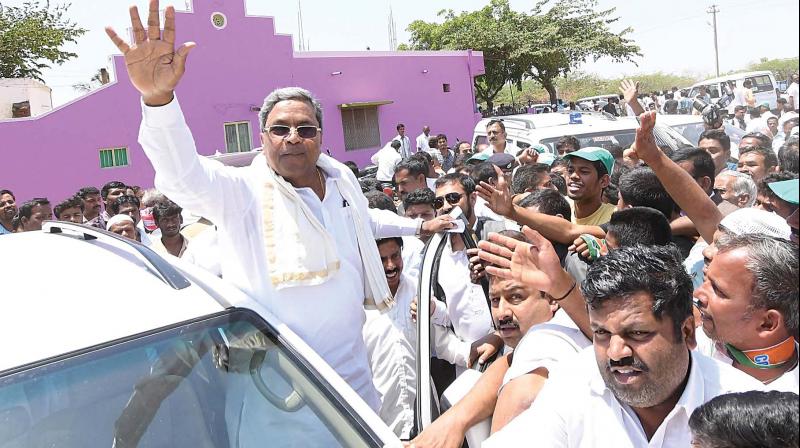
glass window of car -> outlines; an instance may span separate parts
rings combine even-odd
[[[617,131],[612,131],[579,135],[574,135],[579,141],[582,148],[589,147],[600,147],[608,149],[613,146],[628,148],[635,142],[635,130],[619,130]],[[656,142],[659,146],[667,146],[674,149],[691,144],[687,140],[676,131],[666,126],[661,125],[657,125],[654,129],[654,134]],[[555,144],[561,137],[555,137],[541,140],[540,143],[546,145],[555,152]]]
[[[282,342],[260,317],[247,310],[236,310],[226,314],[188,323],[109,345],[0,376],[0,415],[5,423],[0,428],[0,446],[117,447],[193,447],[308,446],[382,446],[376,437],[325,381],[317,377],[301,357]]]
[[[774,87],[770,78],[767,74],[748,78],[752,84],[752,89],[754,93],[769,92],[774,92]]]

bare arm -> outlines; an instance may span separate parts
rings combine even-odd
[[[522,226],[527,226],[537,231],[549,240],[564,244],[570,244],[582,234],[590,234],[601,239],[605,237],[605,232],[598,226],[588,226],[575,224],[561,217],[548,215],[540,213],[514,205],[512,211],[508,217]]]
[[[505,385],[498,396],[497,401],[492,419],[492,424],[491,433],[493,434],[501,429],[509,422],[524,411],[529,408],[544,385],[548,377],[548,373],[547,369],[539,368],[530,373],[514,379]]]
[[[673,235],[678,235],[682,236],[695,237],[700,236],[693,222],[687,217],[681,217],[672,221],[670,224]]]
[[[651,167],[669,194],[693,222],[701,236],[707,241],[713,241],[713,237],[723,216],[713,202],[693,179],[691,175],[666,156],[657,146],[652,132],[656,121],[656,112],[648,112],[640,116],[641,125],[636,134],[635,149],[636,156]]]

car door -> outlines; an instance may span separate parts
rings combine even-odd
[[[0,373],[0,438],[0,448],[37,446],[82,447],[193,447],[318,446],[369,447],[400,446],[399,440],[386,437],[385,432],[372,427],[313,366],[272,327],[252,310],[231,309],[224,312],[111,342]]]

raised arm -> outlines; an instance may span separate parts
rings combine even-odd
[[[657,146],[653,134],[653,130],[656,120],[656,112],[647,112],[640,116],[641,125],[637,130],[635,144],[633,149],[635,156],[646,163],[655,173],[668,193],[694,224],[700,235],[707,241],[713,241],[713,237],[722,218],[722,214],[713,202],[693,179],[690,174],[667,157]]]
[[[637,116],[645,112],[645,111],[638,99],[639,87],[639,82],[634,82],[630,80],[623,80],[620,85],[620,90],[623,95],[626,102]]]

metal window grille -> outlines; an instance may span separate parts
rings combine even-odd
[[[350,108],[341,110],[343,131],[344,135],[346,151],[380,147],[381,143],[378,118],[378,106],[368,107]]]

